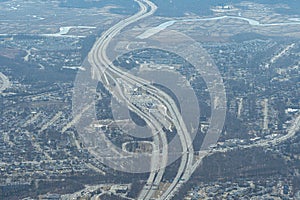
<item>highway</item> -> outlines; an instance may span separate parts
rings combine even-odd
[[[154,193],[161,182],[166,167],[168,163],[168,143],[165,134],[162,130],[164,126],[159,119],[159,114],[166,115],[158,110],[158,114],[148,112],[143,108],[133,104],[130,100],[129,95],[126,91],[128,87],[138,86],[147,91],[150,99],[157,101],[167,109],[169,122],[175,126],[181,145],[181,162],[174,180],[158,199],[171,199],[178,190],[181,185],[185,183],[200,164],[204,157],[220,151],[228,151],[228,149],[213,151],[208,150],[200,152],[200,156],[196,159],[194,157],[194,151],[192,145],[192,140],[179,111],[173,99],[165,93],[151,85],[148,81],[132,75],[114,66],[107,56],[106,52],[109,45],[113,38],[123,29],[127,26],[153,14],[157,8],[151,1],[145,0],[136,0],[140,7],[140,11],[134,15],[123,20],[113,26],[104,33],[95,43],[88,56],[88,60],[92,67],[92,74],[93,78],[101,81],[107,89],[111,92],[113,96],[126,102],[129,109],[137,113],[141,118],[145,120],[148,125],[152,130],[154,147],[151,159],[151,171],[148,179],[140,194],[138,199],[153,199]],[[276,144],[292,137],[299,128],[300,124],[300,117],[297,117],[293,126],[289,129],[288,134],[271,142]],[[258,146],[269,146],[271,141],[262,141],[258,143],[244,146],[242,148],[248,148]]]
[[[266,147],[272,145],[276,145],[285,141],[295,136],[296,132],[300,129],[300,115],[299,115],[292,121],[292,125],[287,129],[287,134],[271,140],[261,140],[254,144],[247,145],[243,145],[243,148],[248,148],[260,146],[262,147]]]
[[[154,149],[151,167],[151,172],[146,185],[144,189],[141,193],[141,199],[149,199],[152,195],[152,188],[155,184],[159,184],[162,178],[167,161],[168,150],[167,147],[167,141],[166,137],[162,131],[162,127],[160,127],[159,123],[155,120],[145,117],[145,115],[135,108],[131,103],[127,101],[127,104],[131,106],[129,107],[133,110],[143,118],[148,124],[152,129],[154,133],[159,132],[161,136],[163,149],[162,150],[162,158],[159,154],[159,148],[160,144],[156,135],[153,137],[156,149]],[[149,1],[148,4],[151,8],[150,12],[147,13],[147,8],[145,5],[138,1],[141,8],[140,12],[135,15],[134,16],[124,20],[117,24],[106,32],[98,41],[93,49],[95,49],[93,56],[93,58],[97,63],[101,63],[100,59],[98,59],[98,55],[101,55],[101,59],[104,64],[105,68],[109,67],[110,62],[107,58],[105,53],[107,46],[112,38],[123,28],[128,25],[142,18],[150,15],[154,13],[157,7]],[[114,76],[108,74],[115,83],[119,89],[120,87]],[[109,84],[108,80],[105,72],[104,75],[104,83]],[[96,72],[99,78],[101,72],[106,69],[100,68],[100,71]],[[98,70],[100,66],[96,66]],[[126,99],[123,95],[122,99]],[[163,169],[158,171],[157,169]],[[118,90],[121,91],[121,89]]]
[[[159,147],[161,143],[162,149],[156,148],[152,155],[151,166],[151,172],[146,185],[141,192],[139,199],[151,199],[155,189],[161,182],[168,159],[168,146],[165,134],[162,131],[162,125],[159,121],[159,117],[144,111],[144,113],[130,102],[124,93],[124,89],[120,86],[118,79],[125,81],[130,85],[139,85],[149,93],[150,97],[158,101],[167,108],[171,122],[176,128],[181,144],[182,152],[178,152],[181,157],[181,162],[175,180],[161,197],[160,199],[169,199],[175,190],[177,190],[180,180],[184,179],[184,177],[188,177],[193,164],[194,154],[191,138],[178,109],[173,99],[161,91],[154,87],[147,81],[127,73],[112,65],[106,54],[107,47],[111,41],[122,29],[131,24],[154,13],[157,8],[152,2],[145,0],[144,1],[138,0],[136,1],[141,8],[139,12],[132,16],[119,22],[104,33],[96,42],[89,54],[89,61],[92,67],[92,76],[97,79],[102,81],[105,86],[111,91],[113,86],[119,89],[113,91],[113,95],[126,101],[128,107],[142,117],[155,132],[153,133],[159,133],[160,143],[156,136],[153,137],[155,146]],[[113,85],[110,81],[114,81]]]
[[[153,134],[153,141],[155,145],[152,154],[151,167],[151,171],[148,179],[145,185],[140,194],[139,199],[150,199],[158,185],[159,185],[162,179],[164,172],[166,165],[167,167],[168,151],[168,143],[165,134],[162,129],[163,128],[157,118],[151,114],[146,115],[144,114],[149,112],[143,113],[140,109],[133,106],[131,102],[127,100],[127,99],[122,92],[125,89],[121,89],[122,85],[118,84],[117,85],[119,93],[115,95],[120,99],[125,99],[127,104],[131,110],[135,110],[134,111],[145,120],[152,130]],[[162,150],[160,154],[160,149],[159,148],[161,144]],[[114,79],[113,76],[109,78]],[[116,79],[115,82],[119,82]]]
[[[239,145],[239,148],[248,149],[246,148],[263,147],[268,147],[272,145],[277,145],[295,136],[295,135],[300,129],[300,115],[299,115],[295,117],[295,118],[292,122],[290,127],[287,130],[287,134],[285,135],[283,135],[277,138],[265,140],[260,140],[255,143],[246,145]],[[226,148],[224,149],[220,149],[204,151],[199,152],[200,156],[201,159],[197,159],[197,160],[193,166],[191,172],[193,173],[200,164],[203,158],[207,156],[211,155],[215,153],[220,152],[224,153],[229,151],[232,149],[230,148]]]
[[[139,1],[137,1],[141,8],[140,12],[139,12],[133,16],[126,19],[117,24],[104,33],[100,39],[96,43],[91,51],[89,55],[89,60],[94,68],[94,76],[101,78],[102,74],[104,78],[102,82],[109,86],[109,82],[106,76],[106,69],[110,66],[110,62],[107,58],[106,54],[106,50],[107,46],[112,38],[122,29],[128,25],[142,18],[142,17],[146,17],[154,13],[156,9],[156,6],[150,2],[147,2],[151,9],[147,14],[147,6],[143,4]],[[164,133],[161,134],[163,145],[162,156],[163,154],[162,160],[159,159],[159,149],[154,149],[151,168],[151,172],[146,185],[149,188],[144,188],[141,193],[140,198],[145,199],[150,199],[152,195],[152,188],[155,184],[160,182],[162,178],[166,164],[167,160],[167,142]],[[161,133],[162,127],[159,126],[159,123],[155,122],[157,120],[149,119],[142,114],[139,110],[135,109],[130,102],[127,102],[135,112],[141,116],[150,126],[154,132],[158,132]],[[156,147],[159,147],[158,139],[155,135],[153,139]],[[119,84],[113,76],[110,76],[114,81],[116,85],[120,88]],[[158,170],[160,171],[154,170],[159,168],[164,170]],[[101,55],[101,61],[100,60],[99,55]]]

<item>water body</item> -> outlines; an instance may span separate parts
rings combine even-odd
[[[10,86],[10,84],[9,80],[4,74],[0,72],[0,93],[2,93],[2,91],[3,91]]]
[[[290,21],[300,22],[300,18],[289,18]]]
[[[41,34],[42,36],[53,37],[85,37],[83,36],[77,36],[71,35],[67,35],[70,31],[72,29],[94,29],[97,27],[85,26],[66,26],[64,27],[60,27],[59,32],[51,34]]]
[[[34,36],[51,37],[61,37],[78,38],[85,38],[86,36],[68,35],[71,29],[94,29],[97,27],[89,26],[64,26],[66,27],[61,27],[59,28],[59,32],[50,34],[44,34],[32,35],[30,34],[26,36]],[[18,34],[0,34],[0,37],[5,37],[18,36]]]
[[[151,36],[156,34],[170,26],[171,26],[177,22],[178,21],[173,20],[172,21],[168,21],[164,23],[159,25],[159,26],[149,29],[142,34],[137,37],[137,38],[141,39],[145,39],[150,37]]]
[[[212,21],[226,19],[237,19],[245,21],[247,21],[249,25],[254,26],[260,26],[264,27],[271,26],[276,26],[295,25],[300,25],[300,18],[291,18],[289,22],[277,23],[263,24],[256,20],[243,17],[235,16],[229,16],[225,15],[225,16],[216,17],[208,18],[196,18],[190,19],[174,20],[168,21],[163,23],[156,27],[151,28],[147,30],[143,33],[140,35],[136,37],[140,39],[145,39],[150,37],[153,35],[154,35],[178,22],[188,22],[207,21]]]

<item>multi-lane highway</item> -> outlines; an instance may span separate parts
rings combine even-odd
[[[112,89],[112,86],[119,89],[113,89],[113,95],[118,98],[125,100],[129,108],[137,113],[145,120],[155,133],[159,132],[159,138],[154,134],[154,142],[156,147],[162,146],[161,149],[154,148],[151,163],[151,172],[146,185],[141,192],[139,199],[148,199],[152,198],[154,191],[160,183],[166,166],[168,161],[168,146],[165,134],[162,130],[162,125],[159,120],[159,117],[155,116],[155,114],[144,111],[132,104],[126,97],[125,90],[119,83],[118,78],[130,85],[138,85],[148,92],[149,98],[153,98],[167,108],[171,122],[176,128],[181,144],[181,152],[177,152],[181,157],[181,163],[174,181],[162,195],[160,199],[169,199],[174,191],[178,188],[179,182],[188,176],[192,167],[194,154],[192,146],[192,140],[178,109],[173,99],[163,92],[153,86],[147,81],[129,74],[114,66],[107,56],[106,51],[108,46],[111,41],[122,29],[131,24],[154,13],[157,7],[151,2],[147,0],[137,0],[137,2],[141,8],[139,12],[132,16],[119,22],[104,33],[96,42],[89,55],[89,61],[92,67],[92,71],[93,77],[101,80],[108,89]]]
[[[151,85],[148,81],[124,71],[114,66],[107,56],[106,52],[109,44],[112,40],[121,30],[137,21],[153,14],[157,8],[151,1],[145,0],[136,0],[140,7],[140,11],[134,15],[126,19],[122,20],[104,33],[95,43],[88,57],[90,63],[92,67],[92,73],[94,78],[102,81],[106,88],[112,92],[113,96],[126,102],[129,109],[135,112],[146,121],[153,133],[153,140],[154,146],[151,160],[150,175],[146,184],[139,195],[139,199],[149,199],[153,198],[154,193],[161,181],[166,167],[168,163],[168,145],[165,133],[163,131],[164,124],[160,122],[160,117],[154,113],[147,112],[147,110],[132,103],[128,95],[128,87],[138,86],[147,91],[150,98],[164,106],[167,110],[168,116],[166,117],[172,125],[176,128],[178,137],[180,138],[181,152],[177,152],[181,157],[181,162],[174,180],[161,195],[158,199],[171,199],[180,186],[189,179],[191,175],[200,163],[203,157],[210,154],[208,150],[201,152],[201,158],[194,162],[194,151],[192,145],[192,140],[179,111],[173,99],[169,96],[157,88]],[[288,134],[275,142],[276,143],[292,136],[299,127],[300,121],[300,116],[295,120],[295,124],[290,130]],[[263,142],[259,145],[269,144],[269,142]],[[157,113],[162,114],[159,110]],[[248,145],[251,147],[256,145]]]
[[[109,43],[114,36],[117,35],[120,30],[132,23],[140,19],[148,16],[154,13],[156,9],[156,7],[152,2],[146,1],[145,2],[137,1],[141,9],[138,13],[133,16],[123,20],[111,28],[103,34],[101,38],[97,41],[89,55],[89,61],[92,63],[93,71],[98,78],[103,76],[103,80],[105,84],[109,87],[109,82],[106,76],[110,76],[110,78],[114,81],[118,88],[120,87],[115,78],[119,76],[114,76],[110,74],[108,69],[112,68],[111,62],[106,55],[106,49]],[[153,132],[160,133],[160,137],[162,141],[162,156],[159,156],[160,152],[158,148],[160,146],[159,139],[156,134],[154,134],[153,141],[155,143],[155,147],[153,151],[153,156],[151,166],[151,172],[149,178],[145,187],[140,195],[142,199],[149,199],[152,195],[153,187],[161,181],[167,161],[167,154],[168,150],[166,137],[162,131],[162,127],[160,125],[156,120],[151,117],[149,118],[129,102],[127,100],[127,104],[131,107],[129,108],[133,110],[143,118],[148,124],[152,128]],[[122,98],[126,100],[122,94],[122,90],[119,89],[119,95],[121,94]],[[148,5],[150,10],[147,13]],[[123,72],[119,73],[123,75]]]

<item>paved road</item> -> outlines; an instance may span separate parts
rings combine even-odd
[[[94,68],[94,75],[98,78],[102,78],[101,75],[103,75],[103,82],[108,86],[110,84],[107,77],[108,75],[114,81],[118,88],[121,88],[114,76],[108,73],[107,67],[110,67],[110,62],[106,55],[106,50],[107,46],[113,37],[122,29],[132,23],[144,17],[146,17],[154,13],[157,7],[152,3],[148,1],[145,1],[151,9],[148,13],[147,10],[147,6],[140,1],[136,1],[140,4],[141,9],[138,13],[133,16],[126,19],[117,24],[104,33],[102,37],[97,41],[89,55],[89,60]],[[140,116],[150,124],[151,128],[157,132],[161,133],[162,143],[163,148],[162,153],[163,157],[161,158],[159,155],[159,142],[156,133],[153,137],[155,145],[152,162],[152,169],[160,168],[164,169],[166,165],[167,159],[167,141],[165,135],[161,132],[162,128],[159,123],[155,122],[157,121],[150,118],[150,119],[138,110],[129,102],[127,102],[131,107],[131,109],[140,114]],[[141,199],[149,199],[152,195],[151,193],[153,185],[161,181],[164,170],[157,171],[153,170],[152,171],[146,184],[151,186],[141,192]],[[119,89],[119,94],[122,94],[121,89]],[[123,99],[127,100],[126,99],[123,95]]]
[[[111,40],[115,36],[125,27],[145,17],[152,15],[156,11],[156,6],[151,2],[146,0],[142,1],[137,0],[138,3],[141,9],[138,13],[120,22],[111,28],[102,35],[99,40],[97,40],[89,55],[89,60],[93,69],[93,76],[101,80],[107,88],[111,88],[111,79],[114,83],[114,86],[119,87],[118,78],[124,80],[129,84],[136,85],[140,85],[154,98],[162,103],[166,107],[170,114],[169,119],[171,119],[176,129],[181,142],[182,149],[181,156],[181,163],[177,174],[175,180],[161,197],[161,199],[168,199],[173,191],[177,189],[177,185],[181,179],[189,174],[192,167],[194,154],[192,146],[192,141],[178,109],[173,99],[158,89],[150,85],[150,83],[140,78],[127,73],[112,65],[106,54],[106,50]],[[147,113],[141,113],[141,110],[137,109],[132,103],[125,98],[130,108],[151,124],[150,126],[154,127],[160,134],[162,147],[161,152],[163,153],[158,154],[154,153],[152,160],[153,169],[155,169],[158,164],[160,164],[160,169],[156,170],[151,173],[147,182],[147,186],[141,191],[140,199],[151,199],[153,192],[153,186],[158,185],[161,181],[167,162],[168,157],[167,148],[167,141],[164,134],[161,131],[161,126],[156,116],[152,116]],[[126,95],[120,95],[120,93],[124,93],[122,89],[118,89],[119,93],[118,97]],[[158,147],[158,142],[154,141]]]
[[[268,147],[272,145],[277,145],[295,136],[295,135],[300,129],[300,115],[299,115],[297,116],[296,116],[291,125],[287,130],[287,134],[285,135],[283,135],[277,138],[271,139],[262,140],[258,141],[255,143],[247,145],[240,145],[239,148],[248,149],[246,148],[263,147]],[[222,152],[224,153],[231,150],[231,148],[226,148],[224,149],[218,149],[214,150],[204,151],[199,152],[201,159],[197,159],[197,160],[193,166],[192,170],[192,174],[200,164],[205,156],[211,155],[218,152]]]
[[[167,108],[171,121],[176,128],[181,144],[182,152],[181,162],[177,173],[175,179],[159,199],[171,199],[183,183],[187,181],[206,155],[210,155],[215,152],[207,151],[200,152],[200,156],[194,164],[194,151],[192,145],[192,141],[178,109],[173,99],[161,91],[154,87],[147,81],[127,73],[112,65],[106,54],[107,47],[113,38],[125,27],[141,19],[151,15],[155,12],[156,6],[151,2],[147,0],[136,0],[140,7],[141,8],[139,12],[132,16],[119,22],[104,33],[96,42],[89,55],[89,61],[92,66],[92,73],[94,77],[103,82],[108,89],[118,88],[113,90],[113,95],[126,101],[130,109],[134,111],[144,119],[155,133],[159,133],[158,135],[154,134],[154,152],[151,161],[151,172],[146,185],[142,190],[138,199],[152,199],[155,188],[161,182],[164,171],[164,167],[166,166],[168,157],[168,145],[163,131],[162,130],[163,125],[159,122],[158,118],[154,114],[150,114],[132,104],[126,95],[125,88],[122,88],[122,86],[118,80],[124,81],[129,85],[139,85],[149,93],[153,99],[158,101]],[[287,135],[273,141],[273,143],[281,142],[291,137],[295,134],[295,131],[299,129],[300,117],[295,120],[295,124],[290,129]],[[270,141],[263,141],[260,143],[244,146],[244,148],[248,148],[256,146],[270,145]],[[220,151],[229,151],[227,149]]]

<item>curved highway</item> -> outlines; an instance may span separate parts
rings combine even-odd
[[[178,188],[180,186],[180,182],[190,175],[193,163],[194,153],[192,146],[192,141],[178,109],[173,99],[161,91],[154,87],[147,81],[127,73],[112,65],[106,54],[107,47],[111,41],[122,29],[131,24],[154,13],[157,7],[151,2],[147,0],[136,0],[140,7],[141,8],[139,12],[132,16],[119,22],[104,33],[96,42],[89,54],[89,61],[92,66],[92,71],[93,77],[102,80],[103,84],[109,89],[112,89],[110,80],[114,82],[113,86],[116,86],[119,94],[113,94],[116,96],[126,101],[131,109],[141,116],[153,130],[158,130],[162,146],[161,150],[153,152],[151,163],[151,172],[146,185],[141,192],[139,199],[151,199],[154,191],[161,181],[168,159],[168,146],[165,134],[162,131],[162,126],[157,117],[145,112],[144,113],[130,102],[123,93],[125,92],[118,81],[120,79],[131,85],[139,85],[149,93],[153,99],[158,101],[167,108],[171,122],[176,128],[181,143],[182,149],[181,162],[176,176],[174,181],[162,195],[159,199],[169,199]],[[158,137],[154,136],[154,142],[159,147]]]
[[[178,171],[174,180],[158,199],[171,199],[178,190],[181,185],[187,181],[200,163],[202,158],[213,153],[212,151],[204,151],[200,152],[200,157],[194,163],[194,151],[192,145],[192,140],[178,109],[173,99],[163,92],[153,86],[147,81],[129,74],[114,66],[107,56],[106,53],[107,48],[112,39],[124,28],[137,21],[153,14],[157,8],[155,4],[148,0],[136,0],[140,7],[140,11],[132,16],[119,22],[104,33],[96,42],[88,56],[89,61],[92,67],[92,71],[93,77],[102,81],[106,88],[110,90],[114,89],[112,93],[115,97],[126,101],[128,108],[135,112],[147,122],[153,133],[153,137],[154,147],[151,160],[151,171],[146,184],[142,190],[138,199],[153,199],[154,193],[161,182],[166,167],[168,162],[168,145],[165,133],[162,130],[164,126],[160,121],[158,116],[152,113],[146,111],[130,102],[124,85],[133,86],[139,86],[148,92],[150,98],[158,102],[166,108],[168,112],[168,119],[176,128],[181,144],[182,151],[180,164]],[[273,145],[292,137],[299,128],[300,124],[300,116],[297,117],[293,126],[289,129],[288,134],[271,142]],[[265,146],[270,144],[270,141],[261,141],[260,143],[244,146],[247,148],[257,146]],[[223,149],[222,151],[227,151]]]

